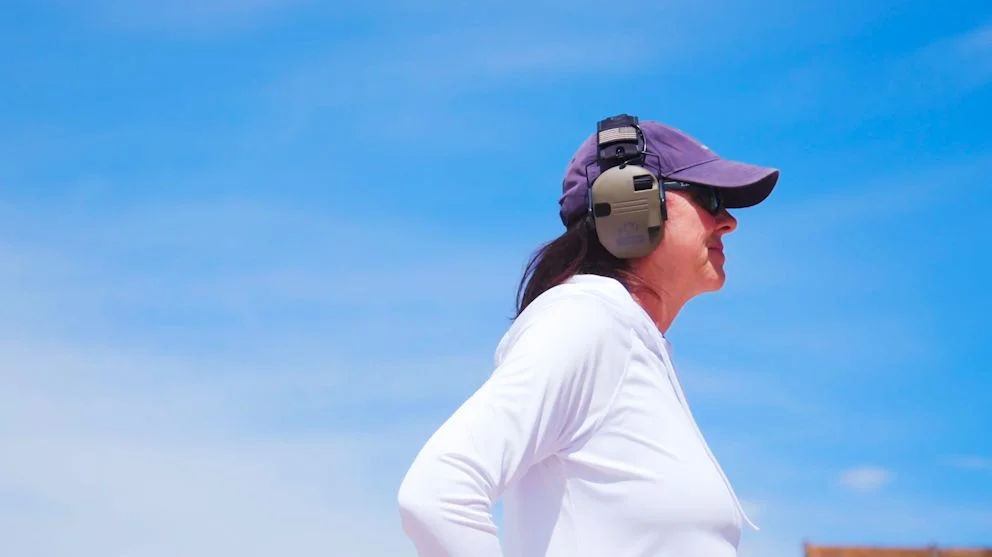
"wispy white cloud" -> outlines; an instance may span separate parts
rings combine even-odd
[[[344,554],[395,555],[406,549],[391,514],[390,481],[395,474],[369,473],[368,462],[390,457],[403,437],[378,439],[374,435],[354,436],[319,434],[301,438],[283,434],[277,438],[224,436],[205,439],[196,427],[173,432],[172,439],[148,434],[152,427],[145,425],[139,437],[122,438],[107,431],[45,431],[35,427],[0,437],[0,444],[5,455],[0,467],[0,548],[8,555],[87,556],[140,553],[144,555],[215,555],[222,552],[243,555],[271,555],[288,551],[302,555]],[[120,411],[116,418],[125,423],[148,416],[129,413],[132,403],[120,408],[106,399],[102,411]],[[18,415],[23,428],[44,416]],[[180,399],[171,413],[183,415],[189,410]],[[195,426],[211,428],[215,425],[186,417]],[[5,397],[19,394],[5,385]]]
[[[237,201],[202,202],[123,207],[95,214],[60,205],[47,208],[1,207],[10,241],[3,247],[2,264],[10,266],[12,272],[3,278],[11,288],[15,284],[38,304],[89,303],[94,297],[104,304],[137,304],[143,307],[186,307],[190,304],[248,309],[281,304],[327,307],[360,301],[365,309],[374,311],[405,304],[430,304],[436,308],[463,307],[474,303],[508,301],[512,295],[495,287],[512,284],[524,260],[515,247],[492,242],[486,244],[445,232],[417,219],[394,219],[372,226],[359,215],[349,218],[294,206]],[[392,250],[389,259],[369,257],[373,250],[387,251],[399,242],[408,247],[431,245],[432,249]],[[441,293],[459,292],[459,298],[447,306]],[[58,226],[40,225],[54,220],[54,213],[61,215]],[[76,296],[83,289],[87,296]]]
[[[409,551],[395,517],[394,493],[403,469],[438,418],[429,411],[417,413],[415,407],[460,397],[480,380],[484,362],[449,360],[353,366],[327,355],[270,351],[262,358],[253,358],[244,351],[205,355],[179,344],[158,352],[122,342],[78,342],[58,329],[20,331],[6,325],[0,370],[0,474],[0,554],[36,554],[51,557],[141,553],[145,555],[269,555],[288,552],[303,555],[400,555]]]
[[[637,17],[626,18],[621,33],[603,26],[601,13],[593,2],[528,2],[525,17],[520,16],[520,6],[501,5],[498,9],[462,8],[449,3],[401,4],[387,11],[409,19],[377,36],[348,36],[339,44],[323,45],[314,55],[265,89],[276,131],[269,134],[284,140],[333,125],[351,137],[388,137],[453,149],[482,144],[492,152],[523,133],[534,133],[538,108],[525,99],[540,91],[553,91],[555,96],[572,97],[575,92],[615,83],[616,97],[604,96],[593,102],[611,111],[619,103],[641,103],[638,81],[628,81],[633,76],[656,76],[681,72],[698,74],[699,61],[766,48],[765,34],[754,34],[741,22],[753,19],[767,33],[792,31],[800,11],[781,4],[763,14],[725,2],[719,9],[703,9],[689,2],[667,2],[663,8],[623,2],[609,5],[617,13],[637,12]],[[376,4],[347,7],[348,14],[375,9]],[[676,19],[680,25],[659,27],[658,21]],[[505,103],[506,95],[521,94],[520,102]],[[665,91],[647,97],[665,99]],[[817,32],[806,28],[804,40]]]
[[[392,223],[395,228],[346,223],[310,210],[252,203],[202,203],[72,211],[63,206],[4,205],[5,242],[0,243],[0,338],[0,454],[0,554],[33,553],[51,557],[141,553],[145,555],[270,555],[276,553],[386,556],[411,553],[395,516],[394,493],[405,466],[440,418],[485,379],[491,363],[490,341],[483,350],[470,343],[432,355],[404,349],[401,340],[444,326],[438,312],[492,301],[503,288],[476,288],[497,276],[485,271],[496,264],[490,251],[483,261],[452,268],[453,252],[472,251],[425,223]],[[396,237],[448,246],[449,253],[397,255],[387,262],[356,258],[371,244],[392,245]],[[332,310],[350,303],[375,317],[359,320]],[[219,305],[233,316],[219,324],[208,317]],[[272,314],[259,335],[243,321],[263,320]],[[439,301],[452,292],[462,293],[447,306]],[[365,243],[330,241],[361,236]],[[423,324],[424,313],[434,318],[434,327]],[[405,322],[402,307],[412,308]]]
[[[3,206],[5,241],[0,244],[0,338],[0,454],[0,554],[86,557],[109,554],[178,555],[397,555],[412,554],[396,519],[394,497],[403,469],[443,414],[482,382],[490,368],[491,352],[466,345],[434,355],[404,351],[396,339],[424,333],[423,313],[438,316],[443,291],[464,293],[448,307],[491,301],[497,288],[474,289],[493,277],[467,267],[452,267],[451,253],[398,255],[388,262],[357,258],[370,244],[393,245],[396,237],[466,250],[425,223],[392,223],[396,228],[345,223],[311,210],[252,203],[198,203],[75,211],[63,206]],[[377,314],[360,322],[332,310],[346,302]],[[262,312],[278,316],[257,336],[242,320]],[[204,314],[221,305],[234,316],[219,326],[204,323]],[[366,243],[332,242],[340,237],[363,237]],[[353,358],[356,339],[370,347]],[[397,318],[405,305],[418,317]]]
[[[944,465],[965,470],[980,471],[992,471],[992,457],[986,457],[970,455],[956,455],[947,457],[941,460]]]
[[[529,91],[579,80],[629,73],[659,55],[650,52],[638,57],[630,56],[626,49],[604,48],[599,41],[591,40],[585,30],[548,28],[541,24],[497,23],[421,34],[397,33],[387,38],[359,38],[332,48],[309,63],[302,64],[268,86],[263,93],[274,130],[265,133],[286,142],[331,125],[353,138],[399,140],[419,146],[444,146],[445,153],[483,146],[492,149],[533,127],[533,122],[516,109],[483,100],[500,92]]]
[[[921,72],[920,77],[927,79],[927,87],[939,88],[946,85],[968,88],[984,84],[992,78],[992,20],[960,34],[939,39],[920,49],[905,61],[907,65],[906,71]],[[929,83],[937,78],[941,82]]]
[[[749,113],[766,123],[789,123],[829,118],[854,124],[879,115],[910,114],[926,107],[950,101],[989,82],[992,78],[992,23],[985,23],[959,34],[941,38],[908,50],[900,55],[871,57],[871,63],[819,56],[804,64],[784,70],[770,86],[759,88],[743,102],[754,109]]]
[[[849,469],[841,473],[838,481],[840,485],[853,491],[864,493],[873,493],[880,490],[892,481],[892,473],[887,469],[882,467],[865,465]]]
[[[980,52],[988,56],[992,50],[992,20],[983,25],[961,35],[954,40],[958,48],[966,54]]]

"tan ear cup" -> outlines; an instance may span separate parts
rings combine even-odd
[[[621,259],[641,257],[650,254],[660,242],[662,234],[663,212],[661,192],[657,178],[645,168],[633,164],[606,169],[593,183],[590,192],[590,208],[599,240],[610,253]]]

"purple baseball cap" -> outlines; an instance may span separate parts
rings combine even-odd
[[[779,178],[779,170],[725,159],[694,138],[670,126],[654,121],[641,121],[638,125],[643,133],[645,150],[648,154],[642,165],[661,179],[684,182],[720,188],[727,208],[743,208],[756,205],[769,196]],[[593,133],[579,148],[568,165],[563,183],[563,193],[560,199],[560,216],[565,223],[587,212],[589,188],[600,172],[597,162],[597,134]]]

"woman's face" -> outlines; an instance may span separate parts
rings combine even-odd
[[[685,300],[701,293],[718,290],[724,285],[726,276],[724,269],[725,257],[722,237],[737,228],[737,220],[723,208],[714,216],[706,210],[687,191],[666,191],[668,217],[660,245],[649,257],[649,264],[661,271],[657,276],[664,277],[666,290],[677,290]]]

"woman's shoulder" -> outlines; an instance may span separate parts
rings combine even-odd
[[[619,283],[610,284],[608,279],[601,277],[592,281],[571,280],[551,288],[536,298],[514,321],[502,339],[497,350],[497,359],[512,347],[522,342],[529,344],[544,344],[549,350],[553,347],[566,349],[579,353],[607,343],[628,343],[633,327],[632,323],[633,315],[632,310],[623,298],[625,291]]]
[[[588,318],[570,323],[574,327],[595,328],[621,325],[630,322],[636,314],[636,303],[622,284],[615,279],[596,275],[577,275],[564,282],[549,289],[536,298],[532,303],[520,316],[525,322],[529,320],[555,320],[570,321],[580,317]]]

